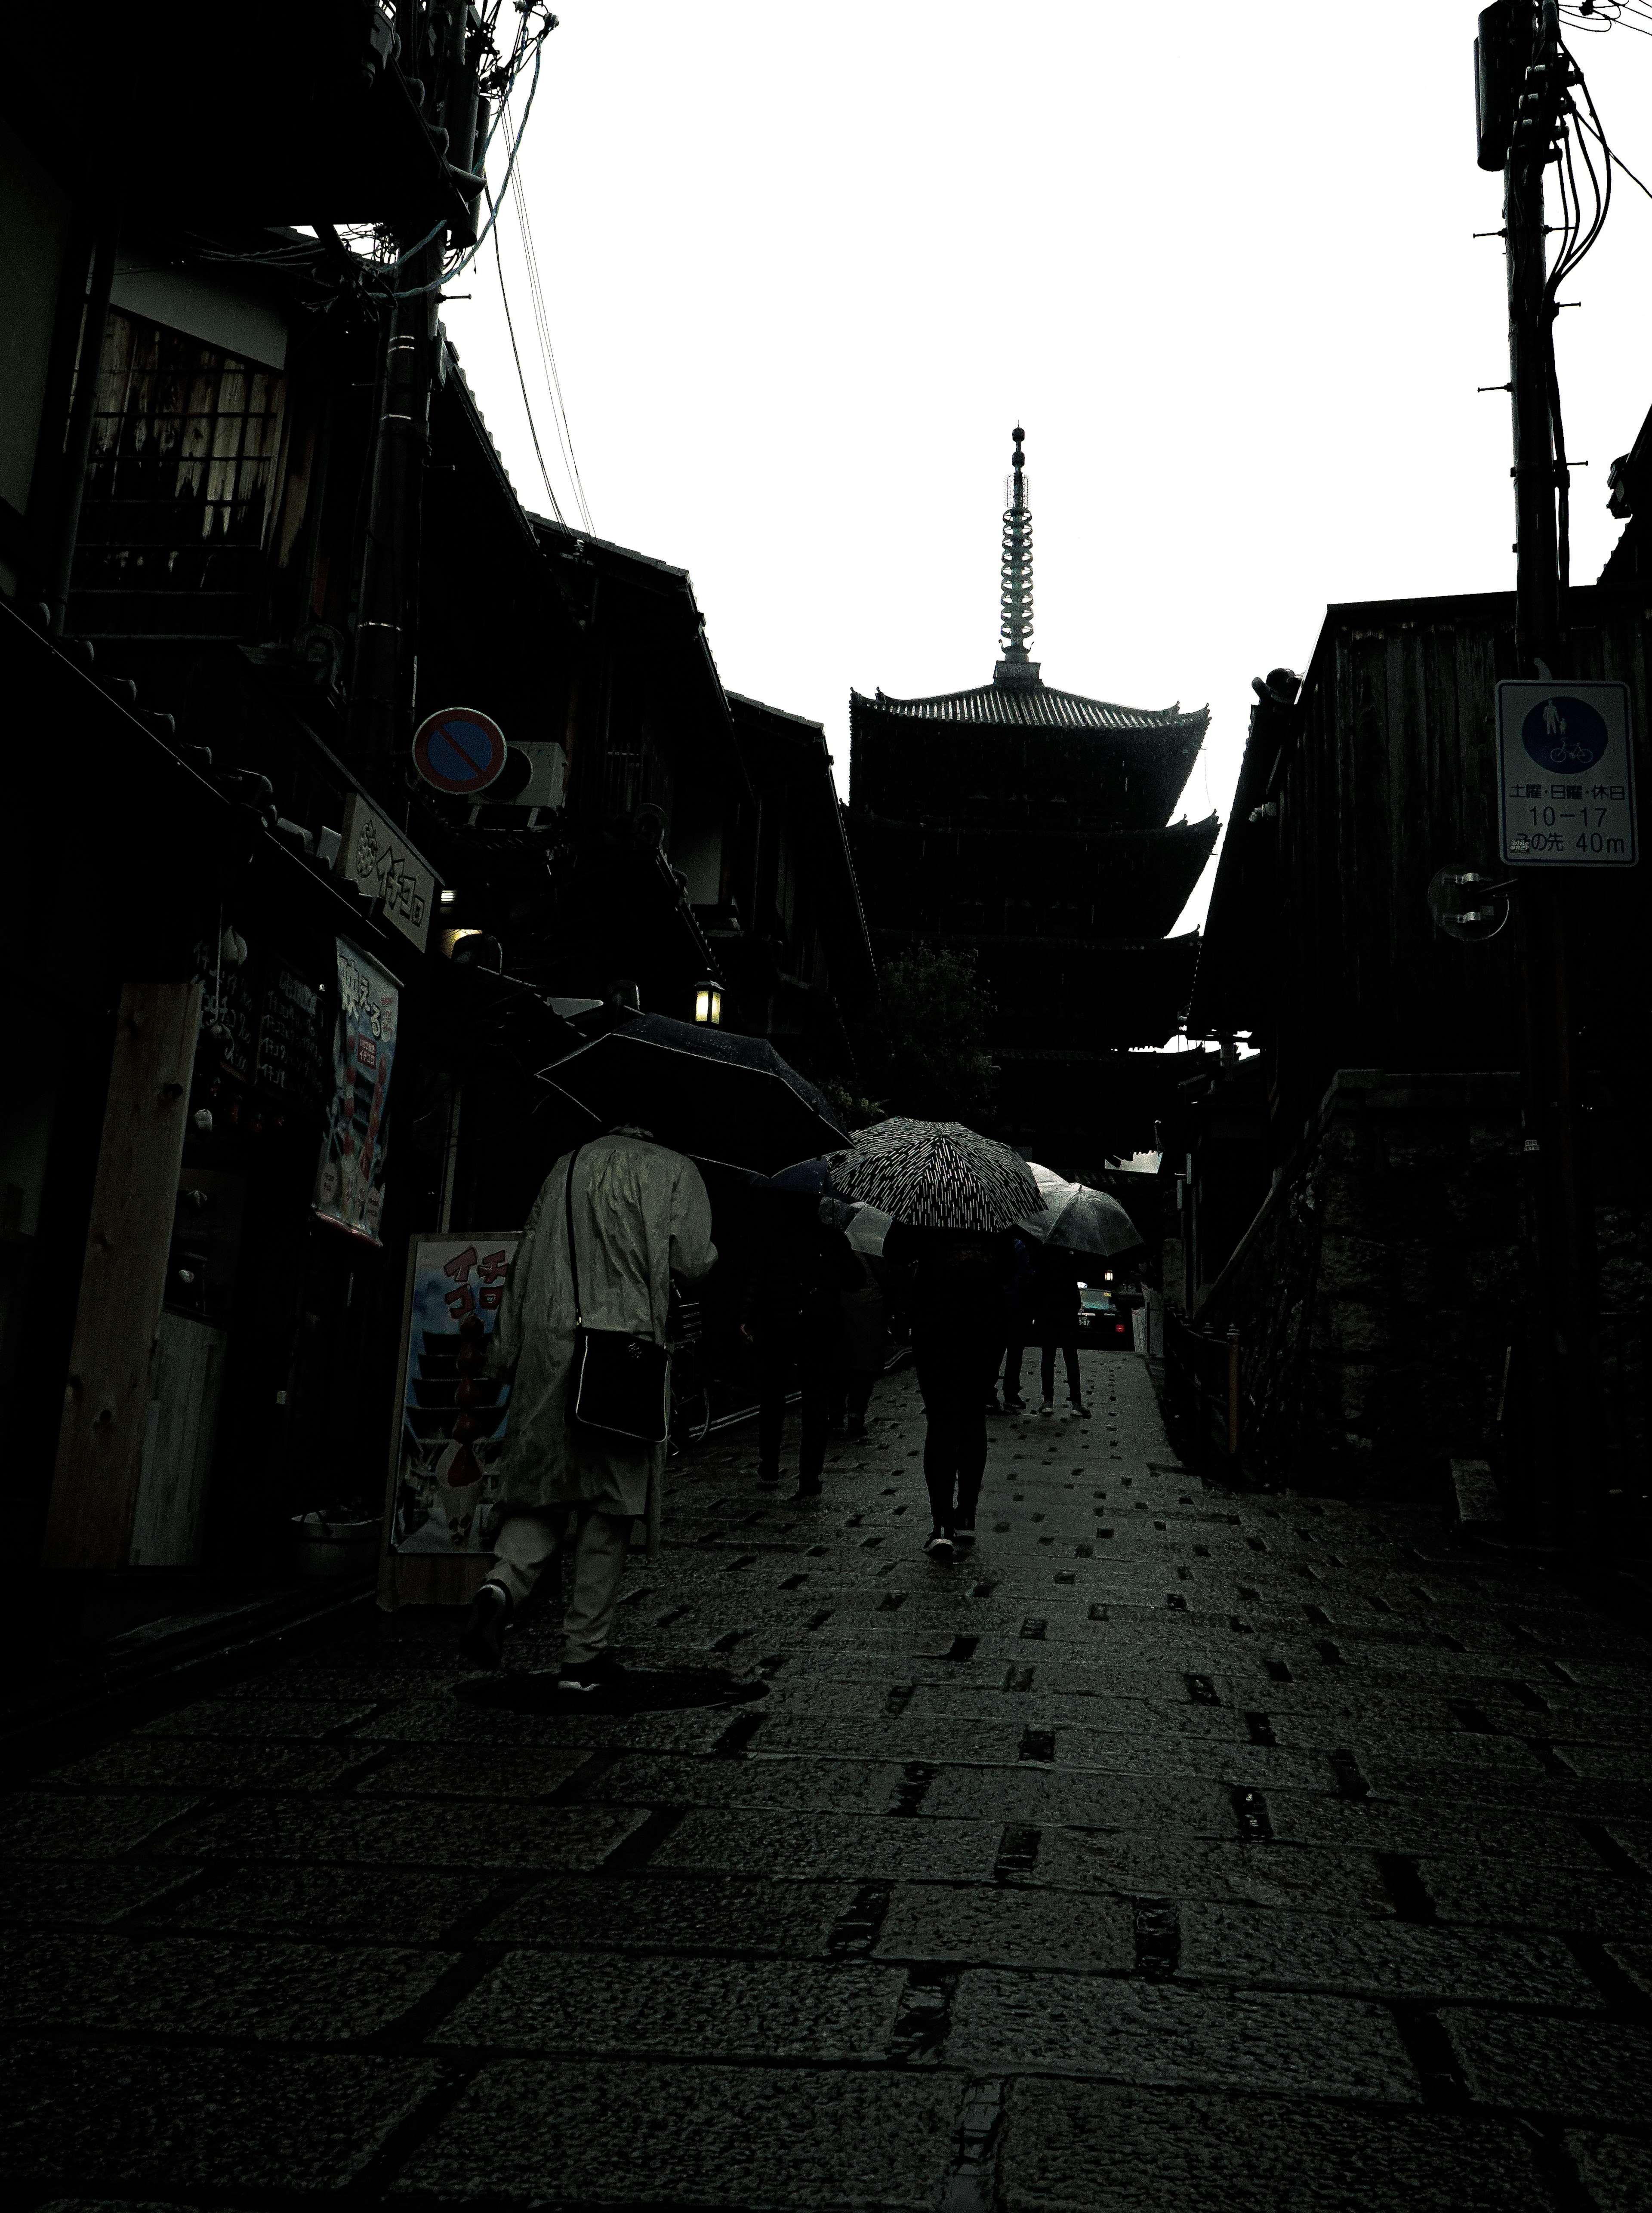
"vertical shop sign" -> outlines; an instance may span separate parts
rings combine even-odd
[[[497,1465],[502,1450],[510,1393],[509,1382],[485,1374],[486,1355],[521,1233],[414,1239],[410,1254],[409,1291],[404,1325],[401,1416],[392,1482],[391,1545],[399,1553],[485,1554],[485,1509],[497,1500]]]
[[[334,1038],[334,1088],[312,1203],[316,1214],[368,1241],[379,1245],[387,1138],[387,1096],[394,1052],[399,1004],[398,981],[348,940],[337,940],[339,1008]]]

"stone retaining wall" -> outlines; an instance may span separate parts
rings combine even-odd
[[[1483,1454],[1494,1421],[1506,1351],[1521,1338],[1527,1211],[1518,1076],[1503,1073],[1436,1075],[1344,1070],[1335,1076],[1295,1164],[1249,1242],[1197,1315],[1199,1326],[1221,1332],[1237,1322],[1241,1339],[1241,1461],[1251,1478],[1349,1497],[1438,1495],[1451,1459]]]

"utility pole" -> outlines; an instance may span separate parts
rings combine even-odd
[[[407,741],[406,711],[411,698],[424,471],[429,459],[430,405],[440,343],[439,288],[447,233],[445,223],[421,243],[412,237],[402,244],[410,257],[399,266],[387,329],[357,605],[350,710],[351,749],[363,765],[386,765]],[[445,155],[449,179],[472,190],[479,106],[479,21],[471,0],[405,0],[400,11],[403,64]],[[412,74],[415,68],[436,72],[432,85]]]
[[[1588,1551],[1594,1522],[1595,1254],[1592,1209],[1579,1112],[1567,937],[1569,871],[1536,868],[1522,875],[1517,901],[1523,993],[1527,1150],[1533,1166],[1538,1265],[1528,1297],[1537,1452],[1560,1481],[1563,1533],[1570,1549]],[[1493,167],[1502,142],[1516,539],[1516,656],[1521,677],[1563,675],[1566,649],[1556,501],[1558,483],[1551,412],[1552,304],[1548,283],[1544,180],[1559,123],[1569,64],[1560,43],[1557,0],[1505,0],[1481,13],[1478,64],[1482,166]]]
[[[397,272],[401,295],[392,303],[386,345],[358,600],[350,706],[352,750],[364,764],[382,765],[397,749],[411,668],[404,643],[414,621],[424,472],[427,455],[435,296],[422,289],[441,268],[440,239],[412,255]]]

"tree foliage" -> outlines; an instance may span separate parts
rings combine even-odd
[[[864,1047],[865,1088],[876,1097],[852,1103],[883,1113],[961,1122],[982,1131],[991,1130],[995,1114],[997,1070],[985,1046],[986,1029],[995,1009],[976,978],[974,955],[919,945],[887,965],[882,972],[880,1005]]]

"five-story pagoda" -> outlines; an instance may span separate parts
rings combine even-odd
[[[1033,631],[1032,521],[1021,429],[1016,428],[1003,521],[1000,655],[990,685],[915,699],[851,694],[850,838],[875,946],[884,962],[919,943],[972,952],[997,1013],[986,1043],[1001,1069],[1001,1119],[1013,1141],[1069,1172],[1154,1145],[1153,1123],[1167,1097],[1174,1060],[1129,1048],[1161,1046],[1174,1033],[1193,984],[1198,933],[1168,936],[1213,849],[1218,820],[1169,820],[1205,735],[1209,710],[1133,710],[1049,686],[1029,651]]]

